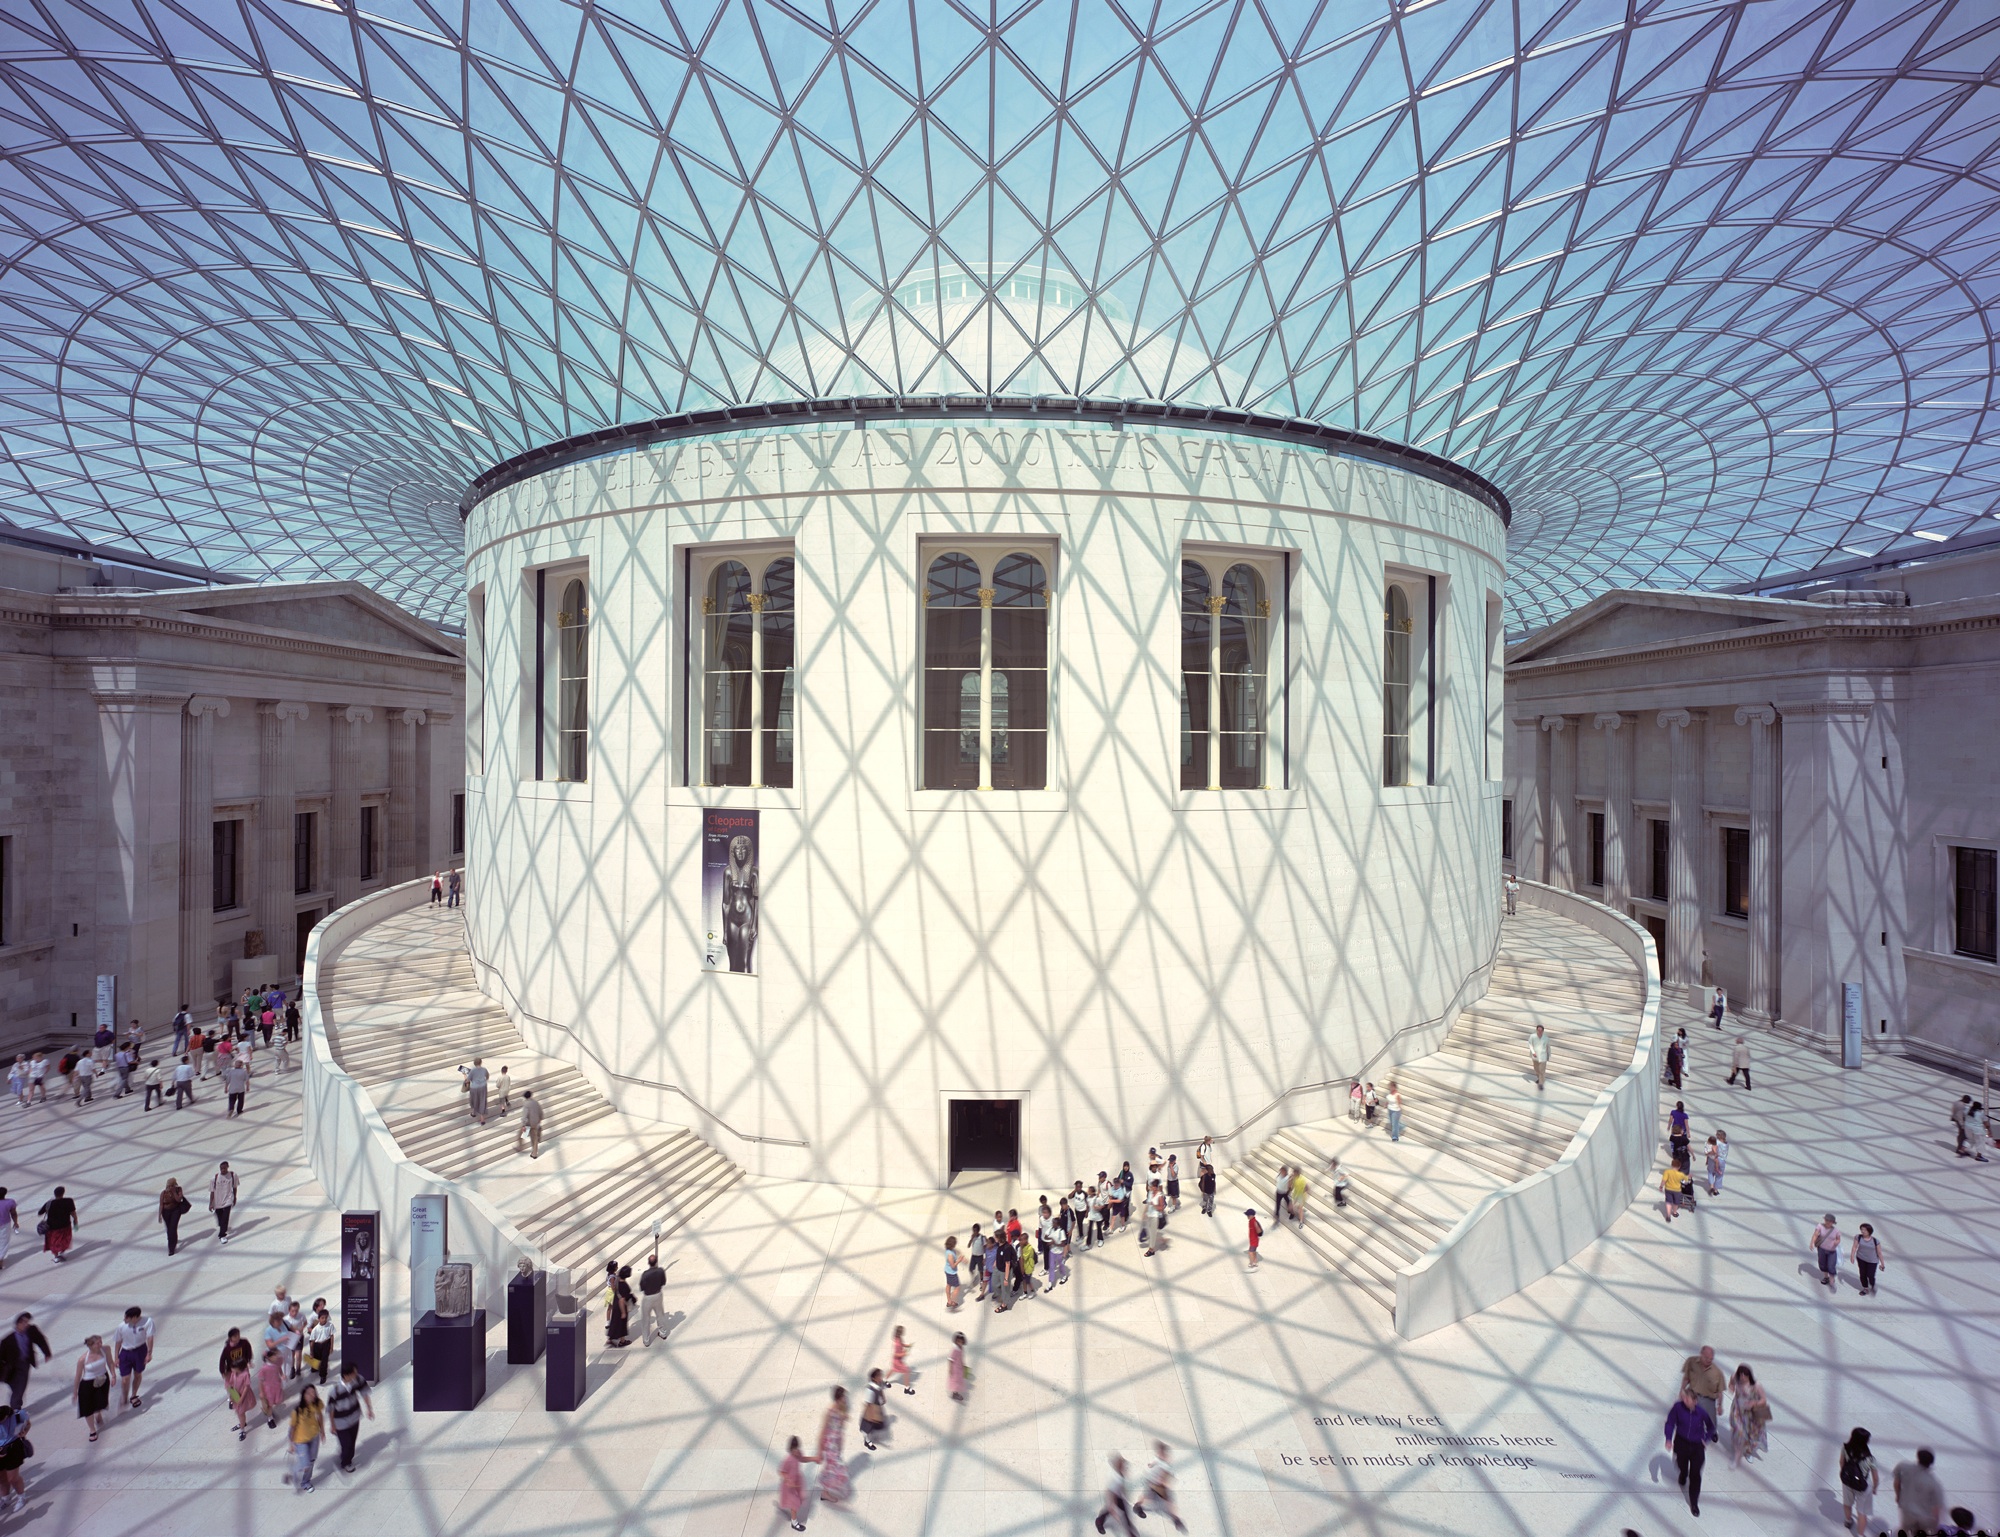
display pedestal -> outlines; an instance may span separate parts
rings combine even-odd
[[[440,1320],[434,1312],[426,1312],[413,1331],[412,1365],[413,1369],[412,1408],[417,1411],[472,1410],[485,1395],[487,1314],[480,1308],[469,1315]]]
[[[547,1306],[547,1272],[538,1270],[527,1276],[517,1276],[507,1285],[507,1360],[509,1364],[531,1364],[540,1358],[546,1346]]]
[[[546,1378],[545,1409],[552,1411],[567,1411],[579,1408],[586,1394],[587,1311],[572,1316],[550,1319],[546,1327]]]

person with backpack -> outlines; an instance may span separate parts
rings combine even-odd
[[[368,1384],[357,1365],[348,1362],[341,1369],[339,1381],[327,1394],[326,1406],[331,1426],[339,1446],[338,1471],[349,1474],[355,1471],[354,1460],[361,1418],[364,1412],[369,1419],[374,1418]]]
[[[1844,1527],[1865,1534],[1873,1511],[1874,1498],[1879,1491],[1880,1470],[1871,1452],[1869,1430],[1856,1426],[1838,1452],[1838,1470]]]
[[[1860,1293],[1864,1296],[1877,1295],[1877,1276],[1880,1269],[1886,1266],[1885,1254],[1880,1240],[1875,1234],[1871,1224],[1861,1223],[1850,1252],[1860,1278]]]

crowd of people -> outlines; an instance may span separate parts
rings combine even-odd
[[[48,1052],[17,1053],[8,1070],[8,1087],[21,1111],[50,1101],[50,1078],[54,1078],[56,1099],[77,1106],[95,1103],[99,1085],[115,1079],[110,1099],[142,1094],[142,1111],[170,1107],[176,1110],[198,1102],[197,1087],[215,1078],[222,1089],[225,1116],[241,1116],[256,1062],[265,1054],[273,1054],[278,1071],[292,1069],[291,1046],[300,1039],[300,1016],[296,993],[275,986],[246,989],[238,1001],[217,1004],[213,1021],[199,1023],[184,1003],[171,1021],[169,1046],[164,1056],[146,1057],[147,1030],[134,1018],[121,1036],[107,1024],[100,1024],[89,1045],[69,1046],[51,1058]]]

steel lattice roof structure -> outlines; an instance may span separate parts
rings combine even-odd
[[[1992,0],[1289,0],[687,0],[8,0],[0,26],[0,518],[238,574],[357,577],[433,619],[456,613],[460,494],[481,470],[551,440],[684,410],[855,394],[1054,394],[1234,407],[1390,438],[1454,460],[1495,482],[1513,504],[1511,630],[1546,622],[1610,585],[1717,586],[1992,529],[2000,474],[1993,310],[2000,290],[2000,16]]]

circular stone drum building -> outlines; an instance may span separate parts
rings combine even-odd
[[[746,1168],[868,1185],[935,1186],[964,1168],[1011,1167],[1043,1189],[1205,1133],[1247,1140],[1336,1103],[1326,1084],[1425,1049],[1483,984],[1498,934],[1501,597],[1505,502],[1479,478],[1414,450],[1243,413],[1039,399],[856,399],[700,414],[569,442],[496,469],[468,494],[468,918],[480,978],[541,1049],[576,1062],[624,1110],[693,1125]]]

